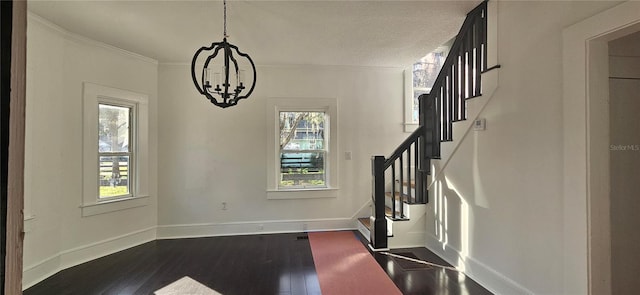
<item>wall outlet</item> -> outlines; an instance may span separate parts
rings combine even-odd
[[[258,225],[258,229],[262,231],[263,229],[264,231],[264,226],[265,225],[262,224]]]

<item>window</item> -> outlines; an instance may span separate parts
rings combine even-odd
[[[280,111],[279,116],[280,142],[279,146],[280,150],[280,159],[279,188],[303,188],[326,187],[325,168],[326,151],[325,138],[325,129],[326,113],[315,111]]]
[[[118,105],[106,102],[104,103],[99,103],[98,130],[99,137],[98,142],[98,151],[99,165],[98,169],[99,193],[99,198],[125,197],[132,195],[132,187],[134,180],[135,171],[132,164],[134,161],[133,133],[131,123],[135,121],[133,117],[135,105]]]
[[[149,180],[148,171],[148,97],[144,94],[88,83],[84,83],[83,124],[83,193],[82,216],[88,216],[147,205],[148,200],[148,184]]]
[[[267,104],[267,125],[269,129],[269,134],[267,142],[267,199],[273,199],[316,198],[337,197],[338,179],[337,108],[337,98],[270,98]]]
[[[412,65],[411,68],[405,71],[405,93],[405,125],[411,125],[416,126],[419,122],[419,105],[418,98],[420,95],[429,93],[446,59],[450,45],[443,45],[428,54]],[[412,128],[405,128],[405,131],[409,132],[413,131]]]

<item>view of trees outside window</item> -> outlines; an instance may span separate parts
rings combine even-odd
[[[418,98],[420,95],[429,93],[446,59],[447,53],[447,48],[441,47],[428,54],[417,62],[413,64],[413,105],[412,118],[413,122],[418,122],[419,118],[419,105]]]
[[[280,163],[279,188],[295,188],[326,187],[325,162],[327,150],[325,128],[327,119],[325,112],[309,111],[283,111],[279,113],[279,129]]]
[[[99,139],[98,143],[99,155],[99,198],[122,196],[131,195],[131,163],[132,155],[130,142],[131,138],[130,124],[132,113],[132,109],[128,107],[103,104],[99,104]]]

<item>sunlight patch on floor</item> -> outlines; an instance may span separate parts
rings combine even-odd
[[[206,286],[187,276],[182,278],[154,292],[155,295],[223,295],[216,291],[211,289]]]

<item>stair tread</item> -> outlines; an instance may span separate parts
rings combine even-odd
[[[403,202],[408,203],[409,201],[409,196],[406,194],[402,194],[402,200]],[[385,195],[386,197],[390,198],[392,197],[392,193],[390,192],[386,192]],[[416,201],[415,195],[412,195],[411,198],[411,203],[415,203]],[[401,196],[400,192],[396,192],[395,194],[396,198],[397,199],[401,198]]]
[[[385,213],[387,216],[391,216],[392,214],[392,208],[391,208],[387,206],[385,206]],[[398,211],[396,211],[396,214],[400,214],[400,212]]]
[[[415,182],[416,181],[412,180],[409,182],[408,183],[405,179],[405,181],[403,181],[402,185],[405,186],[409,186],[414,189],[415,189]],[[399,182],[399,180],[396,180],[396,182]]]
[[[385,215],[392,220],[397,221],[403,221],[410,220],[409,218],[403,217],[399,217],[401,216],[401,212],[397,210],[396,213],[396,217],[392,217],[392,210],[390,207],[386,206],[385,207]]]
[[[366,217],[367,218],[358,218],[359,222],[363,224],[366,228],[370,230],[371,228],[370,218]]]

